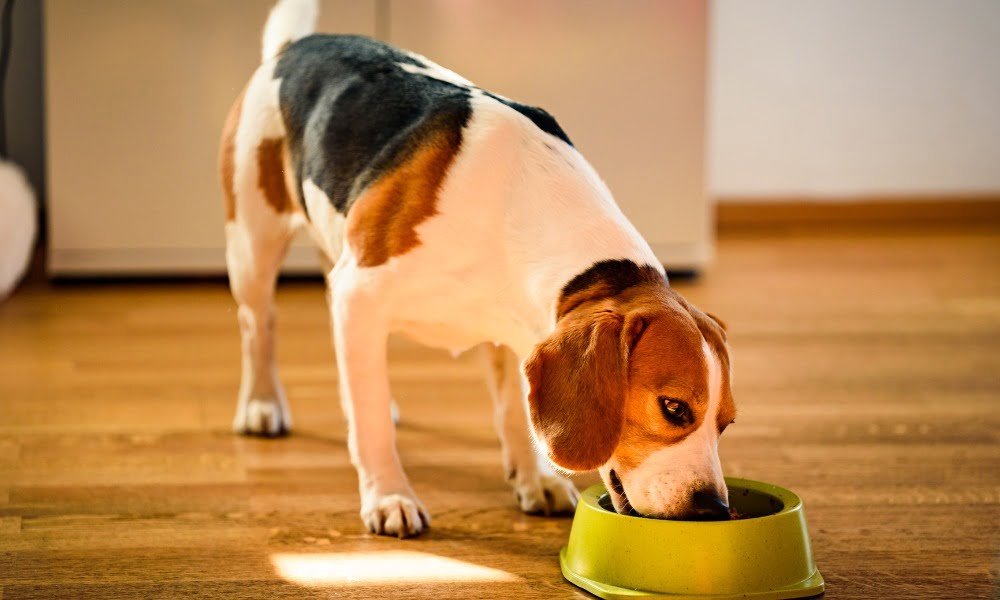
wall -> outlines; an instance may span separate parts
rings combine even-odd
[[[1000,2],[993,0],[940,1],[936,0],[717,0],[713,3],[710,81],[709,186],[712,194],[723,199],[824,197],[832,199],[871,196],[969,195],[1000,192]]]
[[[139,274],[214,274],[224,272],[223,202],[217,167],[220,130],[227,111],[259,64],[261,30],[274,0],[45,0],[45,29],[49,235],[47,266],[50,275]],[[374,34],[375,0],[324,0],[319,25],[323,30]],[[310,241],[302,240],[290,250],[287,264],[298,270],[315,270],[316,252]]]

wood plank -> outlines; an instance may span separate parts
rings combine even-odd
[[[207,598],[448,597],[586,598],[560,576],[556,556],[569,531],[569,519],[525,516],[516,510],[502,474],[489,403],[475,362],[393,339],[390,350],[393,387],[403,413],[398,439],[404,464],[434,520],[429,535],[415,540],[380,539],[364,533],[357,515],[356,478],[347,458],[322,287],[315,281],[290,282],[279,290],[279,360],[298,430],[280,441],[239,438],[228,433],[238,378],[238,337],[231,297],[222,282],[62,285],[35,281],[0,307],[0,586],[3,598],[203,597]],[[996,592],[1000,517],[1000,227],[916,227],[752,230],[722,233],[716,265],[697,280],[676,282],[679,291],[728,322],[734,352],[737,422],[725,435],[720,449],[726,473],[783,483],[806,501],[814,552],[833,598],[987,598]],[[404,581],[315,587],[278,568],[279,557],[337,561],[348,552],[379,559],[399,550],[453,562],[488,581]],[[577,478],[581,487],[596,480],[590,475]]]

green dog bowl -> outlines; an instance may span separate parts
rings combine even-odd
[[[652,597],[679,599],[784,599],[814,596],[824,591],[824,582],[813,560],[801,498],[789,490],[767,483],[727,477],[730,505],[742,518],[729,521],[689,521],[663,520],[623,515],[614,512],[604,486],[594,485],[583,492],[575,514],[568,543],[559,554],[562,573],[572,583],[602,598],[609,599]]]

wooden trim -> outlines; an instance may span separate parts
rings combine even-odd
[[[925,225],[1000,224],[1000,194],[976,196],[949,196],[900,198],[876,197],[845,200],[771,197],[737,198],[716,198],[716,215],[719,229],[735,229],[766,226],[807,227],[812,226],[858,226]]]

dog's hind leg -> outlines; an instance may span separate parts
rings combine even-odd
[[[232,294],[238,305],[237,313],[242,340],[242,372],[233,429],[238,433],[271,436],[282,435],[290,430],[291,420],[275,363],[274,348],[274,300],[277,275],[293,232],[295,206],[288,191],[288,157],[277,107],[276,88],[266,67],[261,67],[231,111],[223,135],[220,163],[227,210],[226,237],[226,260]]]
[[[277,274],[287,245],[287,240],[275,239],[264,241],[257,239],[243,227],[228,223],[226,228],[227,248],[226,254],[231,291],[238,305],[237,315],[242,339],[242,370],[236,412],[233,423],[234,431],[241,434],[276,436],[288,433],[291,427],[291,419],[283,389],[279,379],[274,353],[275,319],[274,299]]]
[[[530,426],[526,410],[526,383],[520,371],[518,358],[508,347],[484,344],[479,348],[491,397],[494,403],[495,424],[500,441],[504,468],[507,479],[513,487],[518,504],[522,511],[529,513],[557,514],[570,512],[574,509],[579,495],[573,483],[555,472],[546,459],[537,453],[531,438]]]

